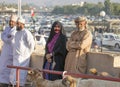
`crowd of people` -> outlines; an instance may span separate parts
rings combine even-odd
[[[46,43],[45,48],[45,52],[43,62],[43,69],[53,70],[58,71],[65,71],[73,73],[86,73],[87,64],[86,59],[86,55],[90,50],[92,42],[92,36],[91,32],[87,29],[87,21],[85,17],[77,17],[74,21],[77,29],[72,33],[70,38],[68,39],[66,36],[64,29],[64,27],[61,22],[57,21],[55,21],[52,25],[51,29],[50,34]],[[0,87],[12,87],[12,85],[16,85],[16,70],[14,69],[7,68],[7,65],[20,66],[25,67],[29,67],[30,57],[34,49],[35,45],[35,42],[32,33],[26,29],[25,28],[25,19],[21,17],[18,17],[18,18],[14,15],[10,16],[9,27],[6,27],[2,34],[1,38],[4,43],[1,54],[0,59]],[[46,73],[43,73],[43,78],[46,79],[51,80],[53,81],[58,79],[62,79],[62,75],[58,75]],[[27,71],[20,70],[20,87],[24,87],[26,81]]]

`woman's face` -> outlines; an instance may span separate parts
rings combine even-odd
[[[56,24],[58,25],[55,25],[54,29],[55,33],[59,33],[61,29],[60,25]]]

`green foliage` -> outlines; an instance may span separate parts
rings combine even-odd
[[[56,6],[52,12],[52,13],[57,14],[61,14],[65,11],[64,10],[62,7]]]
[[[114,3],[112,4],[113,8],[113,15],[120,15],[120,4],[118,3]]]
[[[1,9],[5,9],[5,7],[9,8],[13,8],[17,9],[18,7],[18,5],[13,3],[11,4],[7,4],[9,3],[2,2],[1,4],[0,2],[0,7]],[[25,9],[29,10],[31,6],[27,4],[23,5],[22,6],[23,11]]]
[[[25,9],[30,10],[30,8],[31,10],[30,5],[26,4],[24,5],[22,5],[22,9]]]
[[[105,11],[107,15],[120,15],[120,3],[111,3],[110,0],[105,0],[105,2],[104,3],[100,2],[96,3],[98,4],[89,3],[85,3],[83,7],[82,5],[82,7],[78,5],[74,6],[70,5],[61,7],[57,6],[56,6],[52,12],[55,14],[76,14],[87,15],[91,15],[98,16],[100,12],[100,11],[104,10]]]
[[[104,4],[105,6],[105,10],[106,14],[111,15],[111,11],[112,5],[110,1],[111,0],[105,0]]]

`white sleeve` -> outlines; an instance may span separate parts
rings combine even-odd
[[[1,37],[2,41],[5,43],[10,43],[13,38],[11,37],[12,38],[8,38],[8,29],[7,28],[2,32]]]
[[[35,41],[33,35],[32,36],[31,32],[27,32],[27,42],[29,49],[29,50],[31,54],[34,50],[35,45]]]

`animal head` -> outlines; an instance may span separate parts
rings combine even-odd
[[[98,73],[97,69],[93,68],[92,67],[89,71],[91,74],[95,75],[99,74]]]
[[[28,79],[29,81],[33,81],[38,78],[38,77],[42,79],[42,73],[38,70],[40,69],[32,69],[28,71]]]
[[[66,75],[64,79],[63,80],[63,84],[69,84],[69,87],[76,87],[77,83],[77,79],[72,77],[73,76]]]

